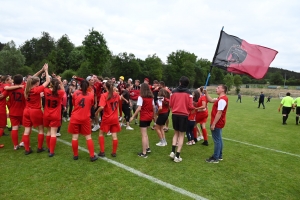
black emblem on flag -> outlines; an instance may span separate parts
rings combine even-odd
[[[228,50],[227,54],[226,59],[227,57],[227,62],[226,67],[230,66],[230,64],[237,64],[241,63],[245,60],[247,56],[247,52],[243,49],[242,49],[240,45],[234,45]]]

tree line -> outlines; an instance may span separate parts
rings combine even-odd
[[[165,62],[155,54],[151,55],[144,59],[137,58],[132,52],[122,52],[118,54],[114,54],[109,48],[103,34],[92,28],[82,41],[81,46],[75,46],[66,34],[62,36],[57,40],[51,36],[46,32],[42,32],[40,37],[27,40],[17,48],[13,40],[5,44],[0,42],[0,74],[8,74],[13,75],[19,73],[23,75],[32,74],[39,69],[44,63],[48,63],[49,67],[49,72],[54,72],[61,75],[63,78],[70,79],[74,75],[85,77],[91,73],[107,77],[114,77],[124,76],[125,78],[142,79],[146,77],[152,80],[163,80],[170,86],[176,86],[180,77],[184,75],[190,78],[190,87],[198,87],[204,84],[211,65],[211,61],[184,50],[177,50],[170,53],[167,57],[167,61]],[[286,77],[286,85],[300,85],[300,73],[277,68],[269,68],[268,72],[264,78],[260,80],[256,80],[246,76],[234,75],[230,74],[223,70],[213,67],[209,84],[215,84],[224,83],[228,85],[255,84],[266,84],[283,85],[284,81],[284,77]]]

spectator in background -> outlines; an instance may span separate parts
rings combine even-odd
[[[264,110],[265,108],[264,102],[265,96],[262,91],[259,97],[259,103],[258,108],[260,108],[261,103],[263,107]]]
[[[240,101],[241,104],[241,97],[242,97],[241,93],[238,93],[238,100],[237,98],[236,102]]]
[[[287,125],[286,121],[288,118],[288,116],[292,108],[294,101],[294,100],[291,96],[290,98],[290,94],[291,93],[287,92],[285,97],[282,100],[278,109],[279,113],[282,106],[282,117],[283,123],[281,124],[286,125]]]

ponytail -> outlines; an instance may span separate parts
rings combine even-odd
[[[53,78],[50,82],[52,89],[52,95],[57,97],[58,95],[58,91],[60,88],[60,84],[58,80],[59,79]]]
[[[28,79],[27,80],[26,87],[24,93],[25,99],[27,99],[31,89],[32,89],[33,85],[34,85],[40,81],[39,77],[32,77]]]
[[[80,83],[80,87],[83,95],[86,95],[87,94],[87,90],[89,86],[89,82],[85,80],[82,80]]]
[[[107,89],[108,94],[107,99],[108,100],[110,100],[113,96],[113,86],[111,82],[112,81],[107,81],[105,84],[105,85]]]

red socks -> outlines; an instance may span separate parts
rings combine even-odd
[[[46,139],[47,148],[50,149],[50,142],[51,136],[50,135],[48,136],[47,134]]]
[[[206,129],[202,129],[202,130],[204,141],[207,141],[208,139],[207,130]]]
[[[40,150],[43,146],[44,138],[44,134],[42,133],[40,134],[39,132],[38,137],[38,147]]]
[[[90,139],[86,141],[90,156],[90,157],[94,157],[95,152],[94,151],[94,146],[93,141],[94,140]]]
[[[26,151],[29,151],[30,142],[29,135],[23,135],[23,138],[22,139],[24,143],[24,147]]]
[[[14,146],[17,146],[18,144],[18,130],[12,130],[11,133],[12,143],[13,141]]]
[[[117,150],[118,144],[118,140],[117,139],[112,141],[113,145],[113,149],[112,153],[115,154]]]
[[[198,132],[197,127],[194,127],[193,129],[193,133],[195,140],[197,137],[197,130]]]
[[[104,136],[99,136],[98,139],[99,144],[100,148],[100,152],[106,152],[104,151],[105,149],[105,141]]]
[[[55,147],[56,145],[56,141],[57,141],[56,137],[51,137],[50,140],[50,153],[53,154],[54,152]]]
[[[78,140],[72,140],[72,147],[74,156],[78,156]]]

